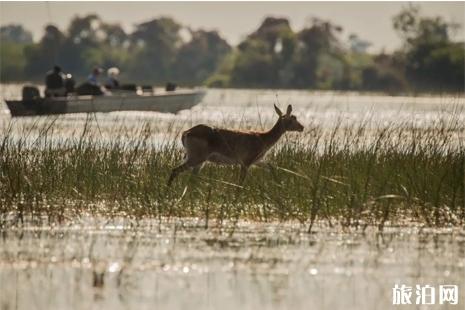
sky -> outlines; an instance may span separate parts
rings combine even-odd
[[[42,36],[44,25],[51,22],[57,25],[61,29],[65,29],[74,15],[82,16],[91,13],[97,13],[104,21],[120,23],[126,31],[131,31],[136,24],[161,16],[170,16],[180,23],[196,29],[201,28],[209,30],[217,30],[229,43],[234,45],[238,43],[248,34],[257,29],[260,24],[266,16],[286,17],[290,20],[291,26],[295,31],[299,30],[309,23],[309,18],[316,17],[329,20],[343,27],[341,37],[344,41],[351,33],[355,33],[362,39],[372,43],[371,52],[377,52],[381,50],[391,51],[401,46],[401,42],[392,27],[392,17],[408,4],[408,2],[63,2],[8,2],[0,1],[0,25],[19,23],[32,32],[36,41]],[[454,36],[455,40],[465,41],[465,2],[415,2],[420,6],[422,14],[426,16],[442,16],[445,20],[460,23],[461,28]]]

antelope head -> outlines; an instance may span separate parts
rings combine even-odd
[[[282,130],[287,131],[295,131],[302,132],[304,128],[304,126],[297,120],[296,116],[292,115],[292,106],[288,105],[287,109],[286,114],[282,114],[284,113],[275,105],[274,106],[275,110],[279,117],[278,123],[279,122],[282,129]]]

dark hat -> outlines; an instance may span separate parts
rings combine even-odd
[[[53,70],[56,72],[61,72],[62,70],[60,66],[56,65],[53,67]]]
[[[93,72],[95,74],[99,74],[103,72],[103,69],[102,69],[98,67],[94,67]]]

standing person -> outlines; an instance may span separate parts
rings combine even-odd
[[[45,80],[46,89],[45,90],[45,96],[48,97],[66,96],[66,91],[64,83],[64,76],[60,67],[56,65],[55,65],[51,71],[47,72]]]

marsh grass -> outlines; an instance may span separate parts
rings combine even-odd
[[[54,129],[54,120],[23,129],[21,134],[12,134],[12,125],[4,127],[0,135],[0,225],[22,224],[26,218],[30,221],[62,222],[69,218],[84,215],[126,216],[137,219],[145,218],[196,217],[204,219],[206,227],[211,219],[218,222],[245,219],[260,221],[298,221],[309,224],[309,231],[317,219],[332,225],[364,227],[375,225],[381,229],[387,224],[402,224],[413,222],[431,226],[465,225],[465,150],[463,142],[464,127],[456,116],[438,120],[426,128],[415,127],[410,124],[385,124],[376,128],[361,124],[357,126],[338,126],[328,131],[313,125],[301,135],[288,135],[268,154],[265,165],[251,168],[244,184],[238,185],[239,172],[237,167],[206,165],[198,175],[182,174],[169,189],[166,184],[171,168],[182,160],[183,154],[177,140],[181,127],[174,125],[167,129],[168,137],[155,147],[151,139],[158,130],[146,124],[132,128],[116,129],[111,139],[103,139],[90,118],[80,133],[60,140],[50,138]],[[33,139],[29,133],[33,130],[39,133]]]

